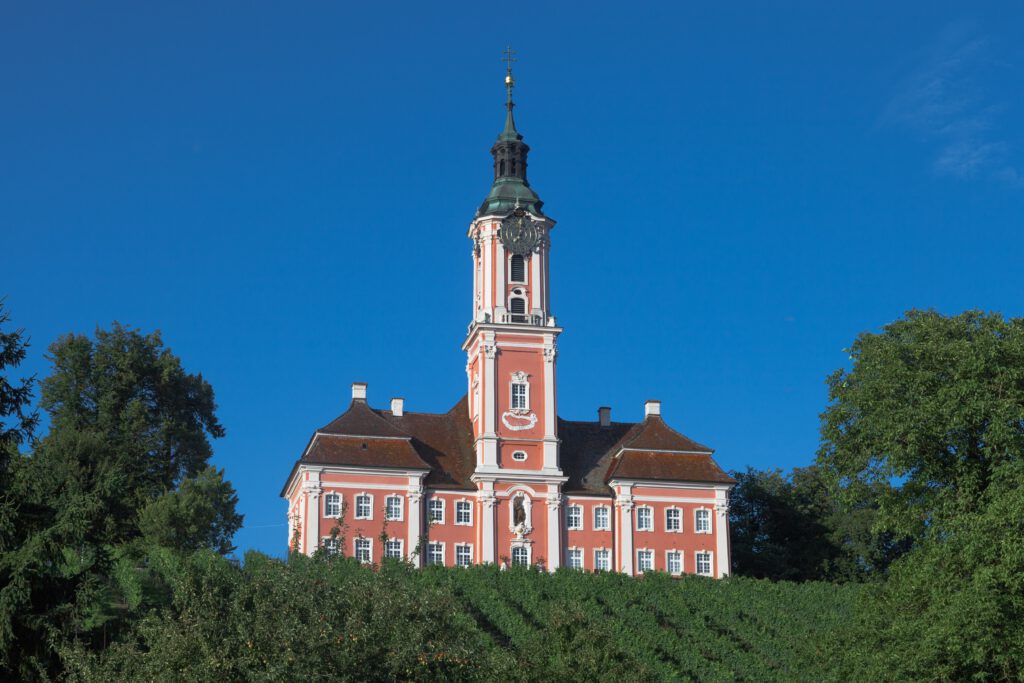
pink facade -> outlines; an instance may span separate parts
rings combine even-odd
[[[594,422],[568,421],[558,418],[556,380],[558,325],[552,312],[549,282],[551,237],[555,225],[526,179],[528,149],[514,126],[509,73],[509,96],[505,127],[491,151],[494,158],[494,185],[466,231],[472,243],[472,317],[465,343],[467,395],[441,415],[406,411],[403,399],[393,399],[389,410],[370,407],[365,384],[354,384],[350,408],[314,434],[281,491],[289,506],[289,548],[308,554],[323,546],[374,563],[389,555],[422,564],[508,563],[636,573],[650,571],[724,576],[729,572],[728,495],[734,482],[712,461],[711,450],[673,430],[662,420],[660,401],[647,402],[642,423],[611,422],[610,409],[602,409]]]

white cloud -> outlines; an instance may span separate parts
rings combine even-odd
[[[1024,177],[1005,161],[1010,147],[1000,134],[998,116],[1004,107],[981,86],[985,70],[993,66],[991,41],[984,37],[976,37],[962,26],[954,25],[947,28],[935,43],[922,53],[894,97],[889,101],[882,115],[882,123],[908,129],[938,147],[931,168],[937,174],[961,178],[992,176],[1017,187],[1024,186]]]

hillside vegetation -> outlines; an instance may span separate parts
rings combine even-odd
[[[252,553],[241,568],[213,554],[198,555],[166,574],[173,592],[173,607],[141,623],[135,642],[112,646],[99,655],[70,656],[75,678],[85,681],[132,680],[421,680],[426,679],[784,681],[842,678],[832,639],[853,617],[856,602],[866,586],[775,582],[737,577],[721,581],[692,576],[675,579],[655,573],[638,580],[615,574],[561,570],[552,575],[535,569],[499,570],[493,567],[412,569],[395,561],[373,570],[344,558],[295,556],[287,563]]]

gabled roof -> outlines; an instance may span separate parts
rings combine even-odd
[[[345,412],[316,433],[296,467],[301,463],[427,470],[425,484],[432,488],[474,490],[475,486],[471,480],[475,467],[474,436],[468,413],[468,402],[465,396],[444,414],[405,412],[399,417],[389,411],[372,409],[364,400],[354,400]],[[735,482],[711,458],[712,450],[673,430],[659,416],[653,415],[638,423],[613,422],[606,426],[593,422],[559,420],[560,465],[568,479],[563,489],[566,493],[613,494],[607,482],[614,479],[730,484]]]
[[[407,438],[410,436],[392,426],[389,422],[381,417],[378,412],[369,407],[365,400],[354,399],[346,411],[318,431],[323,434],[332,434]]]

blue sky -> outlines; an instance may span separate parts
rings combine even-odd
[[[860,331],[877,329],[914,306],[953,314],[972,307],[1022,315],[1024,190],[1024,6],[1019,3],[587,3],[254,3],[172,3],[7,3],[0,7],[0,296],[34,343],[24,371],[46,375],[45,347],[63,332],[89,333],[114,321],[161,333],[187,367],[213,383],[227,436],[215,443],[215,459],[238,489],[247,527],[236,537],[239,546],[283,554],[286,537],[280,487],[311,433],[347,407],[351,381],[368,381],[371,405],[404,395],[408,410],[445,411],[466,391],[462,342],[470,312],[470,245],[464,231],[490,184],[490,147],[503,122],[502,48],[517,49],[517,121],[532,149],[530,179],[558,224],[553,235],[553,309],[564,329],[558,357],[560,414],[590,420],[599,405],[611,405],[614,420],[639,420],[644,398],[661,398],[667,421],[713,448],[725,468],[802,466],[815,456],[826,375],[847,361],[843,351]]]

